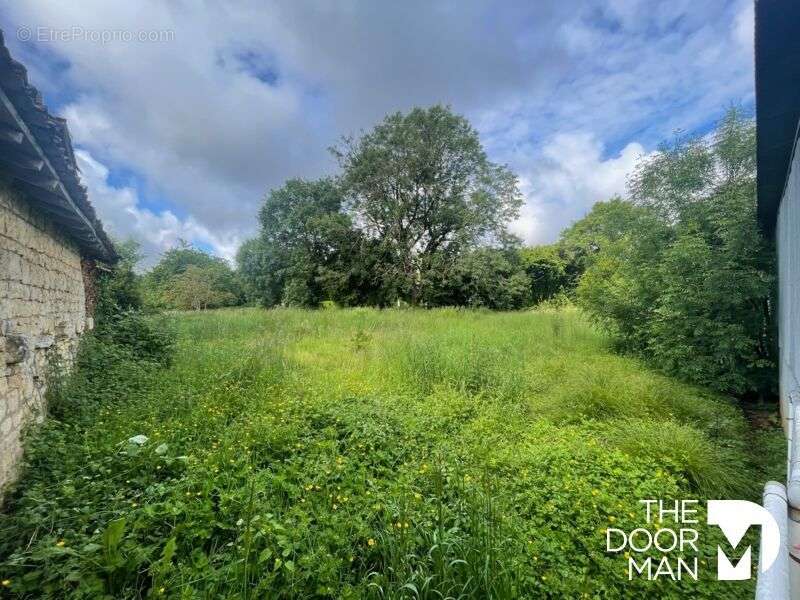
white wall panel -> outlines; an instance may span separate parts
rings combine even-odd
[[[779,273],[779,303],[778,307],[781,372],[780,379],[782,413],[785,417],[789,417],[788,404],[790,397],[796,402],[800,402],[800,153],[796,147],[786,187],[778,215],[777,234]]]

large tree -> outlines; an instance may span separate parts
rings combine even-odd
[[[363,264],[370,261],[369,244],[353,224],[350,215],[343,211],[343,195],[340,187],[334,179],[307,180],[293,179],[268,194],[259,213],[260,236],[244,245],[237,258],[240,271],[251,293],[265,306],[283,304],[316,307],[322,300],[332,300],[345,304],[359,304],[367,301],[362,292],[367,288],[381,286],[377,283],[365,284],[364,279],[372,274]]]
[[[479,244],[490,244],[506,237],[506,224],[517,215],[521,202],[516,176],[507,168],[489,161],[482,147],[477,133],[464,118],[439,105],[426,109],[416,108],[405,114],[393,114],[359,139],[347,138],[334,152],[343,168],[342,183],[355,219],[367,238],[380,241],[381,250],[390,260],[382,264],[381,279],[395,287],[397,296],[414,304],[418,302],[421,285],[427,271],[447,260],[454,261],[461,251]]]

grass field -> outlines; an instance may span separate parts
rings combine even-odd
[[[752,433],[737,407],[725,399],[653,373],[636,361],[611,353],[607,339],[571,310],[499,313],[452,310],[414,311],[340,310],[318,311],[245,309],[170,316],[179,338],[176,360],[169,369],[135,368],[123,361],[66,384],[63,394],[78,408],[62,409],[30,438],[27,470],[0,521],[3,593],[21,596],[139,598],[556,598],[751,597],[751,583],[715,583],[716,536],[704,531],[699,581],[628,581],[625,557],[605,552],[605,528],[612,524],[626,530],[645,525],[639,498],[757,498],[764,477],[763,464],[781,465],[782,455],[776,436]]]

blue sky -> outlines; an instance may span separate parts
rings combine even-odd
[[[292,177],[312,178],[334,172],[335,166],[326,149],[343,136],[369,128],[388,112],[439,103],[449,104],[474,123],[492,160],[509,164],[519,176],[526,204],[513,230],[531,244],[552,242],[562,228],[582,216],[595,202],[625,191],[625,178],[636,163],[676,130],[705,133],[731,104],[753,108],[752,1],[659,2],[640,0],[502,2],[460,1],[388,3],[370,0],[191,3],[157,1],[56,3],[43,0],[0,3],[0,21],[13,55],[24,63],[52,111],[67,117],[85,182],[98,213],[112,235],[139,238],[150,263],[182,237],[229,259],[242,241],[256,232],[255,215],[265,192]]]

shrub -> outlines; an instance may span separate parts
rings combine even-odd
[[[581,304],[616,335],[621,349],[641,355],[658,368],[677,377],[727,393],[774,395],[776,362],[773,315],[774,255],[757,225],[755,186],[755,124],[732,109],[719,125],[713,137],[677,140],[641,162],[630,179],[631,200],[626,211],[617,211],[618,236],[598,248],[580,282],[577,294]],[[600,204],[584,220],[591,223],[607,213]]]
[[[107,315],[99,322],[91,336],[105,344],[118,347],[120,351],[128,353],[132,359],[153,362],[167,367],[172,359],[175,339],[165,320],[133,310],[129,310]]]

